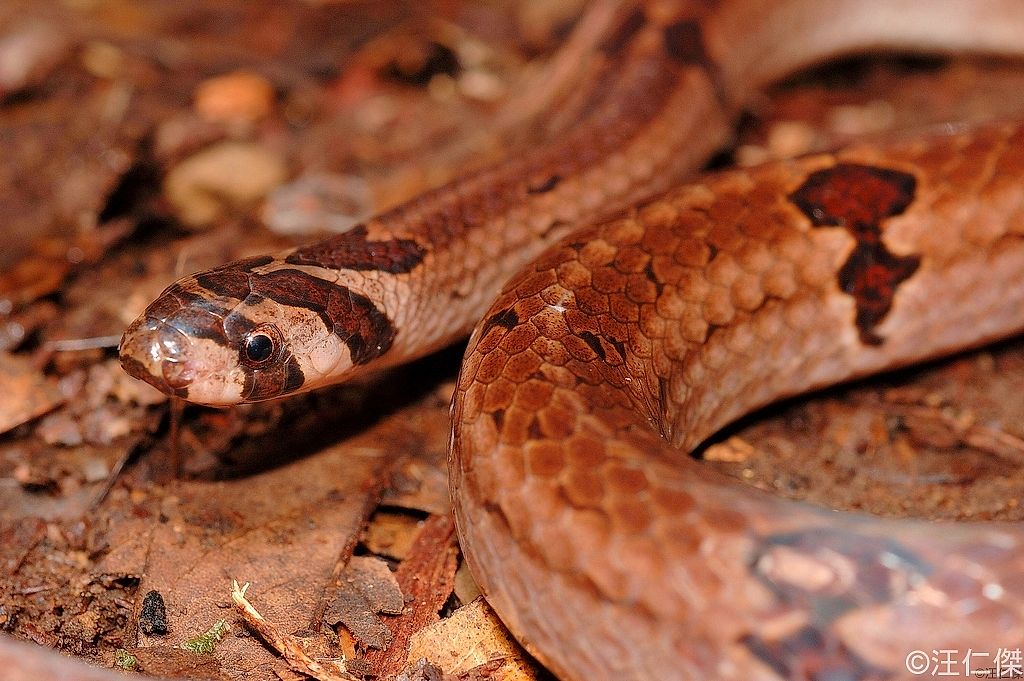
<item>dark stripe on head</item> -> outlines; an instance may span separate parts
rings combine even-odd
[[[205,296],[193,289],[197,287],[191,278],[186,278],[167,288],[145,311],[145,316],[163,322],[187,336],[214,340],[217,344],[225,345],[229,342],[224,331],[225,320],[232,311],[218,299]]]
[[[320,242],[299,248],[286,257],[286,262],[295,265],[309,265],[332,269],[345,269],[361,271],[381,271],[395,274],[411,272],[423,259],[427,251],[415,241],[407,239],[393,239],[386,241],[367,241],[367,226],[359,225],[348,231]]]
[[[789,198],[807,217],[815,227],[843,227],[856,239],[857,244],[839,271],[839,288],[854,298],[856,305],[856,322],[862,344],[879,346],[885,340],[874,331],[890,311],[898,286],[915,273],[921,263],[916,255],[900,256],[890,253],[882,241],[883,222],[889,218],[903,213],[915,198],[916,179],[913,175],[890,169],[846,163],[840,164],[811,173]]]
[[[229,263],[195,275],[195,280],[205,289],[219,296],[243,300],[250,294],[249,277],[255,268],[274,262],[274,256],[260,256]]]
[[[120,355],[120,362],[123,369],[131,376],[146,382],[162,391],[166,390],[164,382],[160,381],[157,377],[150,373],[146,365],[140,362],[130,355],[125,353]]]
[[[251,273],[243,269],[237,268],[232,265],[228,265],[195,275],[195,280],[201,287],[214,294],[221,297],[243,300],[250,294],[249,278]]]
[[[288,361],[281,363],[276,363],[265,369],[247,371],[242,393],[243,398],[247,401],[258,401],[270,399],[292,393],[302,387],[305,378],[297,360],[294,356],[289,356]]]
[[[326,327],[348,345],[353,363],[357,365],[365,364],[386,352],[393,342],[396,332],[388,317],[375,306],[369,299],[346,288],[298,270],[287,269],[274,271],[253,277],[251,283],[253,292],[281,304],[308,309],[320,316]]]

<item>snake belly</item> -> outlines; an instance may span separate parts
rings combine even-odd
[[[1008,122],[717,174],[646,200],[693,171],[724,138],[727,122],[763,85],[799,66],[841,53],[876,47],[1017,54],[1024,51],[1024,5],[1006,0],[721,1],[712,3],[663,2],[639,9],[623,4],[618,28],[600,47],[613,61],[594,112],[559,141],[431,192],[328,241],[187,276],[167,289],[126,332],[120,349],[125,370],[170,394],[214,406],[263,400],[316,388],[417,357],[465,335],[477,323],[454,396],[450,469],[456,518],[467,560],[488,599],[519,640],[564,679],[913,679],[906,657],[918,649],[994,650],[1024,641],[1024,534],[1018,524],[943,524],[843,514],[776,498],[709,472],[690,460],[686,452],[734,418],[781,397],[1004,337],[1024,330],[1024,127]]]

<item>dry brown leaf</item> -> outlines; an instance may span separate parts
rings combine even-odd
[[[217,483],[197,482],[179,485],[177,498],[167,498],[160,509],[165,521],[153,523],[145,573],[139,594],[154,588],[164,594],[171,636],[180,636],[194,625],[223,616],[225,580],[237,575],[253,583],[255,607],[285,633],[306,629],[346,539],[360,531],[363,484],[378,475],[383,462],[357,440],[333,445],[311,456],[251,477]],[[226,668],[249,668],[275,659],[263,646],[250,638],[228,637],[219,644],[216,654]]]
[[[371,552],[399,560],[403,560],[408,556],[422,526],[422,521],[407,514],[386,511],[382,511],[375,514],[367,529],[364,543]]]
[[[734,436],[728,439],[724,442],[714,444],[708,447],[704,454],[705,461],[715,461],[735,463],[741,463],[746,461],[755,454],[755,448],[748,442],[738,437]]]
[[[499,660],[505,662],[489,677],[497,681],[535,681],[537,677],[536,669],[527,659],[488,605],[482,599],[478,599],[459,609],[451,616],[413,634],[410,641],[409,660],[411,664],[423,657],[434,663],[449,675],[461,675],[480,665]]]
[[[0,433],[3,433],[51,410],[63,403],[64,399],[56,383],[46,377],[26,358],[5,353],[0,353]]]
[[[403,596],[396,579],[385,562],[377,558],[366,556],[354,556],[341,575],[335,599],[325,613],[325,621],[333,626],[341,622],[364,645],[378,650],[386,647],[392,640],[391,632],[381,621],[377,614],[400,614],[404,606]]]

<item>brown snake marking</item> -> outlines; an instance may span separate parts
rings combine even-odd
[[[1024,537],[1018,524],[937,524],[836,513],[763,494],[701,468],[685,453],[737,416],[781,397],[1002,337],[1024,329],[1024,126],[997,123],[890,145],[863,144],[844,151],[711,175],[650,200],[640,200],[694,169],[722,139],[723,124],[765,83],[798,66],[866,46],[1024,53],[1024,5],[1000,0],[722,1],[713,3],[656,3],[650,15],[624,9],[602,48],[619,56],[594,92],[595,111],[556,143],[432,192],[323,244],[186,278],[169,288],[126,333],[121,350],[126,370],[167,392],[216,405],[310,389],[423,354],[464,334],[478,319],[455,394],[450,469],[456,516],[466,557],[490,602],[522,643],[565,679],[911,679],[904,658],[913,649],[992,650],[1024,641]],[[595,223],[570,234],[569,225]]]
[[[410,272],[421,263],[427,250],[414,240],[406,239],[393,239],[386,241],[367,241],[367,229],[365,225],[357,225],[348,231],[321,242],[296,249],[285,258],[286,262],[297,265],[310,265],[328,269],[349,269],[359,271],[380,271],[394,274]]]
[[[913,202],[916,181],[913,175],[893,170],[848,164],[838,164],[831,168],[813,173],[789,197],[817,227],[842,226],[856,239],[856,245],[839,272],[840,289],[854,297],[857,304],[856,323],[863,343],[879,346],[884,340],[873,331],[890,309],[898,286],[915,272],[921,263],[917,256],[893,256],[882,241],[882,229],[884,221],[903,212]]]

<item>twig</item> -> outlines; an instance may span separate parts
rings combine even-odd
[[[294,637],[282,634],[259,613],[244,596],[249,586],[248,582],[240,587],[236,581],[232,580],[231,598],[246,623],[251,627],[272,647],[283,657],[293,671],[304,674],[320,681],[359,681],[356,677],[344,671],[334,672],[329,670],[305,653]]]

